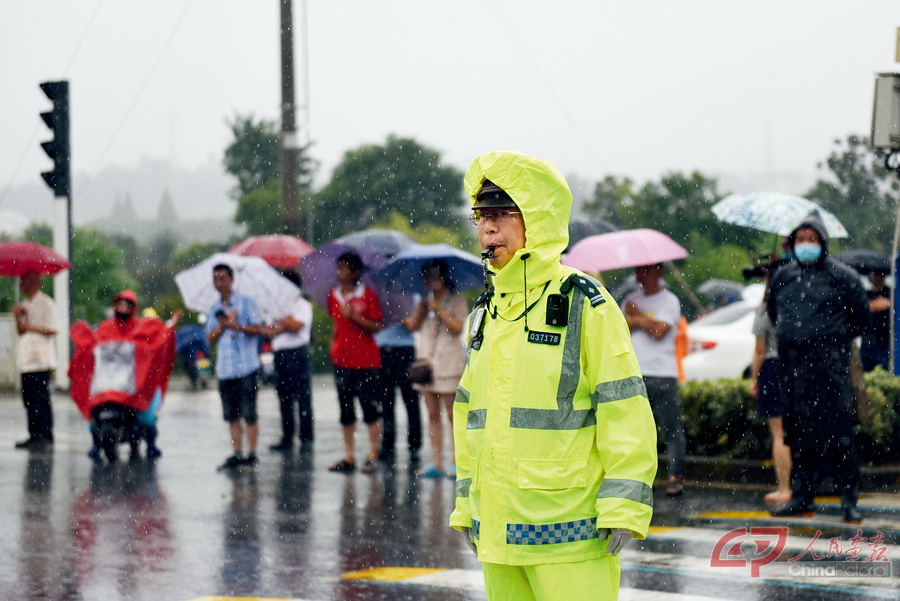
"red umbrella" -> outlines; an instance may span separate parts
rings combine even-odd
[[[283,235],[262,235],[248,238],[231,248],[228,252],[234,254],[246,256],[255,256],[263,258],[270,266],[277,268],[296,268],[302,259],[315,249],[301,239],[293,236]]]
[[[0,244],[0,275],[17,277],[29,272],[36,272],[42,275],[52,275],[71,267],[71,263],[48,247],[32,242],[8,242]]]

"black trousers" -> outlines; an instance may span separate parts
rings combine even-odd
[[[407,376],[408,369],[415,357],[415,349],[410,346],[387,346],[381,348],[382,362],[382,410],[383,426],[381,450],[389,454],[394,451],[396,440],[395,400],[396,396],[396,388],[400,389],[401,397],[406,409],[408,422],[408,447],[411,452],[417,452],[422,446],[422,429],[419,396],[418,392],[412,388]]]
[[[274,352],[274,362],[276,373],[276,390],[279,398],[282,423],[282,442],[289,443],[293,438],[297,421],[299,421],[299,439],[303,442],[312,442],[314,438],[313,429],[313,413],[311,391],[310,359],[308,347],[282,350]],[[295,405],[297,409],[298,420],[295,420]]]
[[[852,433],[834,440],[826,441],[820,447],[791,447],[792,465],[791,483],[793,498],[812,504],[818,486],[822,479],[822,471],[826,464],[830,464],[835,478],[835,483],[844,505],[856,506],[860,476],[859,463]]]
[[[22,373],[21,379],[23,403],[26,410],[27,417],[28,431],[31,438],[53,440],[53,418],[49,385],[51,371],[47,371]]]

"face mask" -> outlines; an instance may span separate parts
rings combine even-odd
[[[794,253],[798,261],[805,263],[814,263],[822,256],[822,248],[819,244],[811,243],[801,243],[794,246]]]

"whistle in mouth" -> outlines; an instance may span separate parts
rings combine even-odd
[[[482,259],[490,259],[494,257],[494,253],[496,248],[496,246],[488,246],[482,251],[481,256],[482,254]]]

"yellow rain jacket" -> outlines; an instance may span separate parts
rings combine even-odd
[[[513,565],[572,562],[604,556],[609,528],[625,528],[644,539],[652,516],[652,485],[657,465],[655,425],[626,322],[612,297],[597,281],[559,263],[560,255],[567,245],[572,196],[564,177],[552,164],[517,152],[492,152],[476,157],[465,177],[465,190],[474,199],[486,178],[507,191],[523,213],[527,243],[493,278],[493,293],[470,314],[467,330],[468,362],[453,405],[457,469],[456,501],[449,525],[458,530],[471,527],[480,561]],[[548,325],[548,297],[554,294],[567,298],[567,325]],[[533,308],[523,316],[527,304]]]

